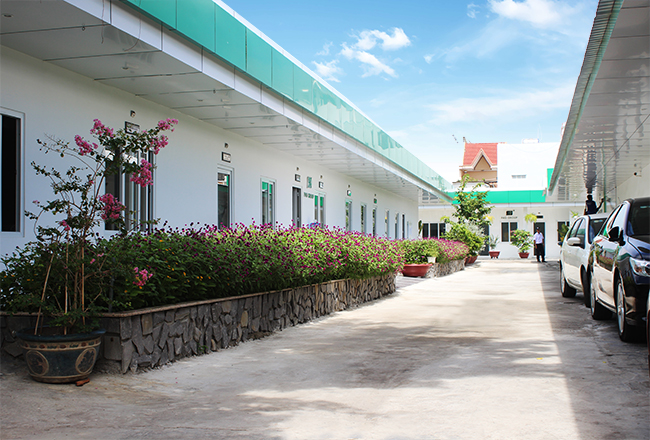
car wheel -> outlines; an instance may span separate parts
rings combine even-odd
[[[576,293],[576,289],[572,287],[568,284],[564,275],[563,267],[561,265],[560,268],[560,284],[562,297],[569,298],[571,298],[575,297]]]
[[[619,276],[617,280],[615,288],[616,288],[615,294],[616,300],[616,315],[618,331],[620,339],[625,342],[630,342],[635,340],[636,332],[636,327],[628,324],[626,320],[626,305],[624,291],[622,282]]]
[[[590,290],[590,286],[589,275],[583,267],[581,270],[581,282],[583,293],[583,299],[585,307],[590,307],[591,302],[590,297],[591,299]]]
[[[598,303],[595,285],[593,278],[593,273],[589,277],[589,285],[590,307],[591,315],[593,319],[598,320],[603,320],[611,318],[611,312],[599,303]]]

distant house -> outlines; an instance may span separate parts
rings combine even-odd
[[[489,187],[497,187],[497,173],[498,143],[469,143],[465,142],[464,149],[463,164],[459,167],[461,181],[465,175],[469,175],[470,181],[475,182],[485,181]]]

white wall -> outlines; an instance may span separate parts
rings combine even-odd
[[[558,222],[563,221],[569,222],[575,212],[582,214],[583,203],[546,203],[542,204],[502,204],[494,205],[491,214],[493,222],[489,229],[489,234],[498,237],[501,241],[501,223],[506,222],[517,222],[518,229],[525,229],[534,234],[533,224],[525,222],[525,216],[530,213],[543,217],[537,220],[545,223],[546,255],[548,259],[558,259],[560,248],[557,242],[557,235]],[[424,223],[439,223],[442,216],[450,216],[454,212],[454,208],[450,206],[428,206],[419,208],[420,219]],[[501,251],[499,259],[519,258],[517,248],[508,242],[500,242],[495,250]],[[534,258],[531,248],[529,258]],[[513,211],[512,215],[507,215],[506,211]]]
[[[547,169],[554,167],[560,142],[536,143],[514,144],[502,143],[498,144],[498,166],[497,170],[498,190],[502,191],[519,190],[539,190],[547,187]],[[526,175],[526,179],[513,179],[512,175]]]
[[[384,211],[391,209],[390,237],[394,237],[394,217],[396,213],[405,214],[409,225],[416,224],[418,215],[417,202],[407,200],[392,193],[287,154],[117,89],[96,83],[90,79],[3,47],[0,56],[0,106],[3,112],[18,115],[24,120],[23,155],[23,209],[33,209],[32,200],[46,201],[53,199],[47,180],[35,175],[30,165],[32,161],[64,170],[71,163],[52,154],[44,155],[39,149],[36,141],[49,135],[72,142],[77,133],[91,140],[89,131],[95,118],[114,128],[123,128],[125,120],[138,124],[142,129],[152,127],[161,119],[171,117],[180,120],[176,130],[169,134],[170,144],[158,154],[155,178],[155,216],[173,226],[182,226],[191,222],[213,224],[217,222],[216,188],[217,168],[222,165],[233,170],[233,192],[232,221],[247,224],[261,220],[261,177],[267,177],[276,180],[276,221],[287,226],[292,223],[291,187],[298,186],[305,192],[323,192],[326,196],[326,225],[343,227],[345,223],[345,201],[348,188],[352,191],[353,211],[353,230],[360,230],[360,203],[368,206],[367,232],[372,232],[372,209],[377,198],[377,233],[384,236]],[[19,233],[1,233],[0,254],[4,254],[34,238],[32,221],[25,221]],[[313,207],[313,199],[302,198],[303,225]],[[232,162],[228,164],[221,161],[222,150],[231,153]],[[306,188],[308,176],[312,177],[314,189]],[[411,237],[417,236],[417,228],[411,226]],[[294,175],[301,174],[301,182],[295,182]],[[324,181],[324,189],[318,189],[318,181]],[[131,109],[137,113],[133,119],[130,115]]]

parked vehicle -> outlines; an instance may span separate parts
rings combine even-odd
[[[575,297],[577,289],[583,292],[585,305],[589,307],[589,286],[588,275],[589,255],[592,242],[595,236],[600,230],[609,214],[593,214],[591,215],[583,215],[575,218],[561,244],[560,257],[560,288],[563,297]]]
[[[591,314],[594,319],[608,319],[613,311],[616,315],[619,336],[622,341],[630,341],[647,328],[647,305],[650,287],[650,197],[625,200],[612,212],[598,235],[594,238],[589,259]]]

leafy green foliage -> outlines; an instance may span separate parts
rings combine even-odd
[[[450,227],[445,234],[445,238],[449,240],[458,241],[464,243],[468,248],[470,256],[478,255],[478,253],[484,244],[484,237],[476,226],[471,224],[455,223],[450,223]]]
[[[403,264],[403,257],[397,242],[356,233],[318,228],[273,228],[269,226],[239,226],[233,229],[218,230],[213,226],[194,228],[156,230],[151,234],[118,235],[98,243],[96,251],[102,254],[102,267],[110,267],[110,276],[94,277],[91,291],[96,297],[95,302],[100,309],[116,311],[171,304],[188,301],[225,297],[296,287],[338,279],[362,279],[396,272]],[[36,262],[40,268],[36,278],[42,279],[49,254],[42,246],[35,244],[6,260],[7,270],[2,273],[2,307],[14,311],[36,311],[40,304],[36,301],[41,283],[33,282],[29,269]],[[147,282],[139,282],[136,275],[146,270]]]
[[[519,252],[525,252],[529,250],[532,246],[533,241],[532,240],[532,234],[528,231],[519,229],[511,232],[511,243],[519,249]]]

